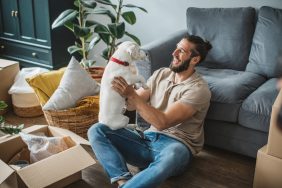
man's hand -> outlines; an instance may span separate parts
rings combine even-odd
[[[115,77],[112,82],[112,88],[122,96],[122,97],[127,98],[132,95],[136,94],[134,88],[130,85],[128,85],[128,84],[123,77],[119,76],[117,77]]]
[[[112,82],[112,88],[117,92],[123,97],[124,97],[126,101],[126,105],[128,110],[131,111],[136,109],[136,102],[139,101],[135,99],[139,97],[138,96],[135,91],[135,90],[132,85],[128,85],[124,78],[119,76],[120,77],[115,77],[113,81]]]

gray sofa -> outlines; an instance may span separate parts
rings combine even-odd
[[[212,93],[211,104],[205,122],[205,144],[224,149],[252,157],[256,157],[257,150],[267,143],[269,124],[270,120],[271,108],[278,93],[276,86],[277,78],[282,75],[282,65],[279,65],[278,57],[282,50],[282,10],[269,7],[261,7],[258,11],[250,7],[242,8],[187,8],[187,29],[178,32],[165,38],[154,41],[142,47],[146,52],[149,58],[148,63],[139,63],[139,70],[146,79],[156,70],[169,65],[172,58],[171,55],[178,41],[186,34],[198,35],[211,42],[213,48],[204,62],[197,66],[197,71],[201,74],[208,83]],[[137,116],[137,123],[141,126],[147,126],[147,123],[139,116]]]

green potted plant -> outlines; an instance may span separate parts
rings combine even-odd
[[[99,42],[101,40],[106,44],[106,48],[102,51],[102,56],[105,60],[109,60],[109,59],[114,52],[118,44],[119,44],[117,40],[120,39],[126,35],[140,45],[140,40],[134,35],[127,32],[125,26],[125,22],[133,26],[136,22],[136,16],[132,9],[139,9],[147,13],[147,12],[144,8],[131,4],[123,4],[123,0],[116,0],[116,4],[111,2],[111,0],[94,0],[97,2],[107,7],[100,7],[97,11],[97,9],[93,11],[94,14],[98,14],[107,16],[111,23],[102,24],[98,23],[94,28],[94,32],[99,35],[95,41]]]
[[[75,52],[79,54],[81,59],[80,61],[82,65],[87,68],[91,66],[96,62],[93,60],[88,58],[89,51],[91,51],[98,41],[97,37],[92,38],[94,33],[93,28],[96,24],[97,26],[97,22],[90,20],[89,17],[93,13],[89,10],[94,10],[98,4],[93,0],[74,0],[75,9],[69,9],[64,11],[56,18],[52,24],[52,29],[59,27],[64,26],[70,30],[76,36],[76,41],[74,41],[74,45],[68,47],[68,51],[72,56]]]
[[[1,119],[3,119],[2,115],[4,115],[7,111],[8,106],[5,101],[0,101],[0,122],[1,124]]]

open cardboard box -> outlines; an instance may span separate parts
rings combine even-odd
[[[267,147],[266,151],[267,153],[268,154],[278,158],[282,159],[282,149],[281,145],[282,141],[282,130],[279,128],[277,120],[278,116],[279,113],[282,106],[282,89],[281,89],[272,107],[272,111],[270,123],[269,133]]]
[[[282,186],[282,159],[280,158],[275,157],[271,155],[267,154],[267,147],[269,146],[264,146],[258,151],[257,158],[255,173],[254,179],[254,183],[253,188],[281,188]]]
[[[21,132],[32,133],[44,132],[47,136],[70,136],[75,143],[75,146],[56,154],[20,169],[13,168],[13,165],[8,165],[7,163],[26,146],[19,135],[11,136],[0,141],[0,187],[62,187],[81,179],[81,170],[96,163],[95,161],[90,155],[81,145],[89,145],[89,142],[68,130],[62,129],[61,128],[44,125],[36,125],[25,129]]]

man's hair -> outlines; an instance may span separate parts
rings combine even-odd
[[[200,60],[199,63],[203,61],[203,59],[204,61],[207,55],[209,50],[212,49],[212,46],[209,41],[206,41],[201,38],[201,37],[193,35],[187,35],[183,38],[185,39],[194,44],[195,44],[195,48],[196,52],[193,52],[192,56],[194,57],[199,55],[200,56]]]

